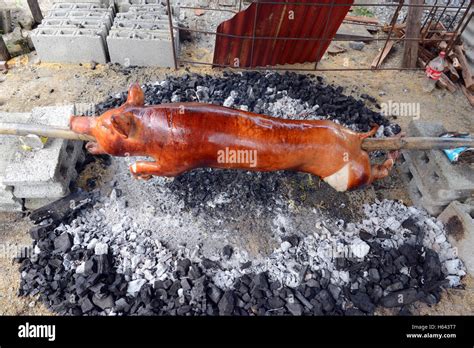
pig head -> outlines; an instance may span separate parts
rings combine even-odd
[[[390,153],[386,161],[378,165],[371,165],[368,154],[361,147],[362,141],[375,133],[376,127],[367,133],[358,133],[330,121],[322,120],[286,120],[218,106],[198,103],[181,103],[144,106],[144,95],[139,85],[135,84],[130,87],[126,102],[118,108],[109,110],[99,117],[71,117],[70,127],[74,132],[94,136],[97,141],[88,143],[85,147],[93,154],[108,154],[116,156],[151,156],[155,161],[139,161],[129,167],[131,172],[137,178],[148,179],[152,176],[176,176],[195,168],[206,167],[263,171],[292,170],[310,173],[318,176],[338,191],[343,191],[369,184],[375,180],[387,176],[394,163],[397,153]]]

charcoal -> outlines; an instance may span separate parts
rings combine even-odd
[[[72,246],[72,237],[69,233],[65,232],[59,236],[54,239],[54,245],[55,251],[64,253],[68,251],[69,251]]]
[[[209,285],[207,293],[210,299],[216,304],[218,304],[221,298],[222,294],[222,292],[218,287],[211,283]]]
[[[275,309],[284,307],[285,305],[285,301],[282,299],[278,297],[272,297],[268,299],[268,305],[271,309]]]
[[[405,256],[407,260],[410,265],[416,264],[418,259],[418,253],[416,249],[412,246],[408,244],[403,244],[399,249],[400,253],[404,256]]]
[[[295,302],[287,304],[286,307],[290,313],[294,316],[301,316],[303,313],[303,309],[302,305],[298,303],[295,300]]]
[[[228,260],[230,259],[233,253],[233,248],[229,245],[225,245],[222,252],[223,253],[223,257]]]
[[[92,303],[88,297],[84,297],[82,302],[81,305],[81,309],[83,313],[86,313],[91,311],[95,307],[93,303]]]
[[[265,273],[258,273],[260,274],[255,274],[250,285],[251,289],[264,290],[270,289],[269,288],[269,286],[267,277]]]
[[[233,313],[235,304],[235,297],[233,291],[229,290],[225,291],[220,300],[218,304],[219,312],[220,315],[230,315]]]
[[[425,256],[422,270],[426,281],[434,280],[438,280],[441,276],[442,272],[441,267],[441,262],[440,262],[438,254],[436,254],[433,250],[429,249],[428,248],[425,252]]]
[[[103,310],[107,309],[108,308],[113,308],[115,302],[112,296],[113,295],[103,296],[98,295],[96,294],[98,293],[94,294],[92,298],[92,302],[97,306]]]
[[[189,269],[191,266],[191,261],[188,259],[182,259],[178,261],[177,266],[177,271],[180,275],[181,276],[187,276]]]
[[[368,295],[361,292],[356,293],[356,294],[351,296],[351,300],[356,307],[361,310],[365,312],[370,314],[374,312],[375,308],[375,306]]]
[[[360,310],[356,308],[348,308],[347,310],[346,308],[345,315],[348,316],[363,316],[366,314]]]
[[[323,310],[327,313],[329,313],[333,311],[335,304],[335,303],[332,297],[329,292],[325,290],[321,290],[316,297],[321,303],[323,307]]]
[[[119,298],[115,303],[115,309],[120,312],[128,312],[130,308],[130,306],[127,302],[125,298]]]
[[[368,270],[368,273],[370,281],[375,282],[373,283],[378,283],[380,280],[380,276],[379,272],[376,268],[372,268]]]
[[[217,262],[207,259],[203,259],[202,262],[202,266],[206,269],[219,269],[220,267],[220,266]]]

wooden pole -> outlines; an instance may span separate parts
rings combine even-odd
[[[27,0],[28,4],[34,20],[36,24],[40,24],[43,19],[43,16],[37,0]]]
[[[5,34],[10,33],[12,29],[11,20],[11,11],[9,10],[0,10],[0,17],[1,29],[4,35]]]
[[[401,150],[399,149],[414,150],[446,149],[466,146],[467,147],[474,147],[474,139],[464,138],[451,138],[429,137],[395,137],[391,138],[368,138],[363,140],[361,148],[367,151],[386,150]],[[75,140],[95,141],[94,137],[87,135],[76,133],[67,128],[30,124],[4,123],[0,123],[0,134],[8,135],[23,136],[31,134],[54,138],[59,138]]]
[[[452,138],[430,137],[405,137],[397,138],[368,138],[363,140],[362,147],[365,151],[388,150],[399,150],[403,149],[408,150],[420,150],[443,149],[462,147],[474,147],[474,139],[464,138]]]
[[[9,53],[6,45],[4,41],[2,36],[0,36],[0,61],[7,61],[11,59],[11,57]]]
[[[8,135],[23,136],[33,134],[46,137],[67,139],[74,140],[95,141],[94,137],[88,135],[80,134],[76,133],[71,130],[66,128],[28,124],[4,123],[0,123],[0,134]]]
[[[421,18],[423,10],[423,7],[409,7],[408,11],[407,20],[406,32],[405,34],[407,38],[417,38],[420,36],[421,24]],[[407,40],[404,44],[404,53],[402,63],[402,68],[416,68],[417,64],[418,52],[419,41],[413,40]],[[424,0],[410,0],[410,5],[423,5]]]

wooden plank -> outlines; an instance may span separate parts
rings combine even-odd
[[[346,15],[345,20],[353,22],[361,23],[369,25],[378,25],[379,23],[379,22],[377,19],[363,16],[356,16]]]
[[[43,16],[37,0],[27,0],[28,4],[34,20],[36,24],[40,24],[43,19]]]
[[[377,65],[378,61],[380,66],[381,65],[393,47],[395,40],[390,40],[387,44],[384,50],[379,52],[372,62],[371,67],[373,69],[377,67]],[[382,57],[379,63],[379,58],[381,55]]]
[[[421,23],[421,19],[423,8],[419,6],[415,6],[413,7],[409,7],[408,12],[407,21],[407,25],[405,33],[406,37],[411,38],[420,38]],[[419,41],[411,40],[407,40],[404,44],[404,53],[402,61],[402,67],[407,68],[415,68],[417,63]],[[424,0],[410,0],[410,5],[423,5]]]
[[[474,94],[467,90],[465,86],[463,85],[461,85],[461,89],[464,94],[466,97],[469,103],[474,107]]]
[[[9,53],[5,43],[3,39],[4,38],[0,36],[0,61],[7,61],[11,59],[11,57]]]
[[[447,74],[442,73],[438,81],[438,84],[452,93],[455,93],[457,90],[457,86],[445,75]]]
[[[472,71],[471,73],[470,68],[466,58],[462,50],[461,46],[457,45],[454,48],[456,55],[462,68],[462,76],[464,80],[464,84],[467,89],[472,92],[474,92],[474,80],[472,76]]]

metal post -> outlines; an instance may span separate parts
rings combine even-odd
[[[167,4],[168,16],[170,30],[170,34],[172,43],[172,48],[175,71],[176,70],[178,69],[178,65],[177,58],[175,42],[173,29],[172,10],[170,2],[170,0],[166,0]]]

